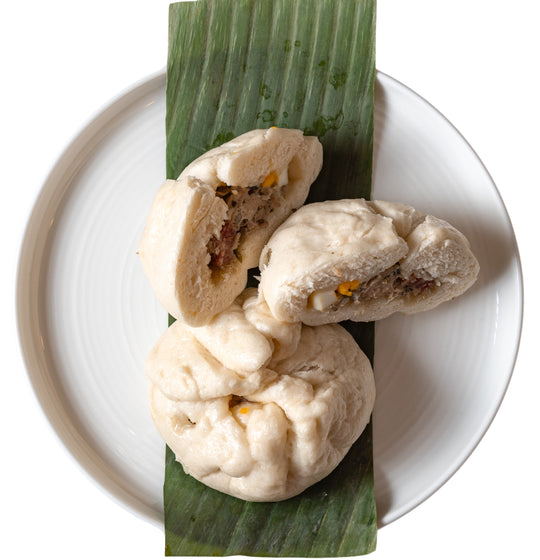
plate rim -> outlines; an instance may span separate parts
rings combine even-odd
[[[39,342],[35,340],[35,331],[26,324],[38,310],[37,303],[27,296],[32,290],[31,281],[27,281],[28,273],[43,262],[44,250],[36,250],[34,243],[46,220],[47,208],[56,197],[61,200],[69,189],[69,180],[63,187],[59,196],[57,184],[59,179],[81,153],[81,149],[88,146],[88,141],[93,139],[96,144],[96,133],[105,129],[113,116],[117,118],[134,102],[146,92],[152,91],[166,83],[166,70],[162,68],[138,80],[101,105],[66,143],[64,148],[51,166],[28,212],[19,245],[15,278],[16,282],[15,294],[17,331],[20,353],[36,400],[46,421],[66,453],[77,466],[100,490],[126,510],[138,517],[162,528],[162,519],[158,518],[154,509],[128,492],[96,464],[91,461],[91,456],[82,449],[77,440],[82,435],[77,430],[74,436],[65,424],[65,416],[55,410],[50,397],[44,398],[44,382],[40,377],[42,363],[39,357]],[[485,417],[485,421],[475,434],[471,444],[437,480],[434,484],[411,503],[403,506],[378,529],[385,527],[413,510],[442,488],[466,462],[482,440],[495,418],[503,401],[512,378],[519,351],[523,326],[524,304],[523,274],[519,249],[513,225],[499,190],[478,154],[455,126],[432,104],[405,84],[377,69],[375,81],[386,81],[394,87],[403,90],[425,105],[456,132],[475,159],[479,162],[490,182],[512,237],[517,279],[516,285],[518,301],[516,307],[517,327],[512,345],[512,359],[501,394],[497,394],[496,405]]]
[[[491,409],[483,415],[483,424],[478,427],[468,446],[437,479],[431,487],[392,514],[381,528],[389,525],[412,511],[431,497],[447,483],[465,464],[482,441],[495,419],[507,393],[515,368],[519,352],[522,336],[524,316],[524,284],[522,263],[515,230],[509,213],[502,196],[492,176],[478,153],[459,130],[440,110],[410,87],[399,80],[383,72],[376,70],[376,81],[378,76],[382,76],[394,87],[399,88],[424,105],[450,128],[460,139],[464,145],[481,167],[487,178],[496,197],[499,208],[502,212],[511,237],[517,284],[516,285],[516,293],[517,299],[515,307],[517,322],[513,340],[508,345],[512,349],[511,353],[512,357],[505,379]]]
[[[116,503],[134,515],[160,527],[163,522],[155,515],[155,510],[123,489],[119,484],[104,473],[102,469],[92,461],[92,456],[82,449],[76,437],[82,434],[71,434],[64,421],[64,416],[56,410],[50,397],[43,394],[46,390],[40,375],[39,343],[35,339],[35,332],[25,324],[33,317],[32,303],[27,296],[33,289],[26,280],[36,264],[41,264],[45,252],[44,248],[37,251],[40,258],[36,260],[34,242],[38,240],[37,235],[46,219],[47,209],[56,193],[55,186],[64,170],[74,163],[73,155],[79,155],[89,139],[96,143],[96,133],[105,129],[110,122],[111,117],[117,117],[147,91],[152,91],[160,84],[165,82],[165,69],[161,69],[139,79],[123,89],[93,112],[68,140],[48,171],[28,212],[19,245],[15,277],[15,309],[18,346],[35,399],[47,424],[70,460],[103,492]],[[60,197],[61,200],[69,189],[69,185],[65,185]],[[40,276],[42,269],[38,266]]]

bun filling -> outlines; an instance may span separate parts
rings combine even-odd
[[[414,297],[430,293],[440,282],[435,279],[423,277],[414,273],[405,278],[402,274],[400,263],[399,262],[374,277],[362,283],[357,280],[342,282],[334,290],[322,290],[314,292],[308,297],[308,307],[320,310],[330,310],[334,311],[347,304],[370,300],[378,300],[382,299],[389,302],[399,297],[410,296]]]
[[[242,258],[239,249],[243,236],[256,229],[267,225],[267,216],[283,203],[283,190],[286,185],[280,186],[276,185],[278,179],[277,174],[271,173],[260,186],[242,187],[233,187],[226,185],[219,185],[216,190],[216,196],[222,199],[227,205],[227,214],[222,226],[219,236],[212,236],[206,245],[210,256],[209,266],[213,271],[217,271]]]

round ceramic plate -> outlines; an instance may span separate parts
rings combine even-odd
[[[29,220],[20,255],[18,305],[20,341],[32,384],[51,424],[74,457],[104,490],[134,512],[161,524],[164,446],[151,421],[143,366],[146,354],[167,326],[167,316],[154,297],[135,252],[153,196],[165,177],[165,74],[160,72],[125,92],[96,116],[68,147],[45,182]],[[374,449],[377,507],[381,527],[409,511],[439,488],[463,463],[488,428],[503,397],[512,372],[519,341],[522,312],[521,270],[511,224],[496,188],[473,150],[445,118],[416,94],[386,75],[378,73],[376,87],[376,125],[373,198],[403,201],[449,221],[466,234],[482,267],[478,282],[466,295],[431,312],[409,317],[395,316],[376,324],[375,370],[378,394],[374,414]]]

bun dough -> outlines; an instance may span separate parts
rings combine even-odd
[[[147,359],[146,370],[150,383],[152,417],[159,431],[186,472],[212,488],[248,501],[277,501],[292,497],[326,476],[336,467],[367,425],[374,405],[375,387],[370,362],[347,331],[339,325],[309,327],[296,323],[282,324],[272,316],[253,288],[243,293],[229,310],[201,329],[188,327],[177,320],[164,334]],[[238,357],[225,365],[226,357],[235,353],[236,343],[249,338],[250,342],[241,345]],[[247,367],[248,371],[228,367]],[[226,323],[233,335],[226,333]]]
[[[316,137],[304,137],[301,130],[271,128],[266,130],[253,130],[206,153],[186,167],[177,180],[167,180],[156,194],[138,248],[144,269],[159,301],[172,316],[194,326],[203,325],[219,312],[227,308],[246,285],[248,268],[256,267],[262,248],[272,233],[293,211],[304,203],[310,187],[322,167],[322,146]]]
[[[407,205],[392,202],[352,199],[309,204],[300,209],[278,228],[262,251],[259,265],[261,270],[260,292],[274,316],[281,321],[300,321],[309,325],[317,325],[349,319],[355,321],[371,321],[381,319],[397,311],[410,314],[430,309],[465,292],[476,280],[480,268],[464,235],[445,221],[422,213]]]

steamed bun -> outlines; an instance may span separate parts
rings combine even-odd
[[[304,136],[301,130],[276,128],[253,130],[203,154],[184,169],[177,180],[167,180],[156,193],[139,244],[138,251],[145,272],[159,302],[173,317],[193,326],[204,325],[215,315],[227,308],[246,286],[249,269],[257,266],[261,250],[272,233],[290,214],[304,203],[311,185],[322,167],[322,146],[316,137]]]
[[[260,261],[261,278],[259,290],[274,316],[280,320],[316,325],[344,321],[372,321],[382,319],[396,312],[410,314],[431,309],[462,294],[474,284],[478,276],[479,266],[466,237],[446,221],[423,213],[408,205],[395,202],[346,199],[305,205],[283,223],[274,233],[262,251]]]
[[[163,335],[147,359],[146,370],[150,383],[152,417],[159,431],[187,473],[212,488],[248,501],[278,501],[294,496],[326,476],[338,465],[369,422],[374,403],[375,387],[371,364],[349,333],[339,325],[311,327],[296,323],[283,323],[273,318],[255,290],[249,289],[242,294],[233,305],[204,327],[190,327],[177,321]]]

